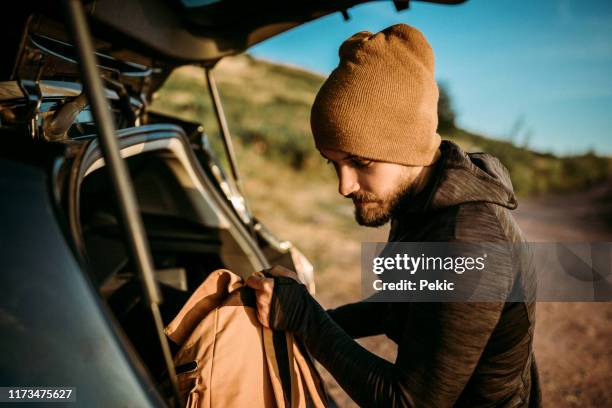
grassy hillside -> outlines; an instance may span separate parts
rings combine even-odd
[[[321,162],[315,149],[310,132],[309,121],[310,106],[324,78],[303,70],[257,60],[245,55],[224,59],[215,70],[216,78],[231,132],[239,144],[282,165],[288,165],[316,177]],[[536,153],[509,143],[470,133],[459,128],[442,133],[442,137],[455,141],[468,151],[484,151],[495,155],[508,167],[517,193],[522,196],[537,193],[574,190],[584,188],[599,182],[608,177],[611,171],[610,159],[598,157],[593,154],[560,158],[553,155]],[[158,101],[153,108],[203,122],[212,140],[217,140],[218,131],[210,103],[202,70],[194,67],[186,67],[176,71],[160,91]]]

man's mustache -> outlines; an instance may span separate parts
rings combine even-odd
[[[353,192],[346,197],[350,198],[355,204],[367,202],[372,202],[379,201],[377,196],[375,194],[368,192]]]

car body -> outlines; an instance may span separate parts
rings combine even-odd
[[[78,54],[64,20],[62,7],[44,2],[22,2],[11,15],[5,14],[4,35],[7,48],[0,72],[0,180],[2,243],[0,250],[0,383],[13,387],[75,386],[77,404],[85,406],[169,406],[175,402],[155,319],[150,314],[151,299],[143,289],[116,196],[111,184],[93,108],[84,89]],[[280,3],[273,1],[240,4],[232,1],[106,0],[85,3],[108,107],[112,110],[118,147],[127,166],[154,268],[155,282],[163,300],[158,304],[162,322],[167,323],[202,280],[215,268],[229,268],[243,277],[276,263],[295,269],[313,293],[314,283],[310,262],[290,243],[277,238],[251,214],[242,191],[231,143],[212,76],[215,64],[224,56],[239,53],[254,44],[297,25],[332,12],[343,11],[362,1]],[[201,124],[188,122],[149,110],[152,95],[176,67],[195,63],[205,67],[210,92],[223,133],[224,158],[213,150]]]

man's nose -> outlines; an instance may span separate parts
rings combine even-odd
[[[339,193],[346,197],[352,193],[359,190],[359,185],[357,181],[357,178],[353,171],[347,166],[341,166],[338,172],[339,186]]]

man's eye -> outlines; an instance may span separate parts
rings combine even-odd
[[[353,157],[352,159],[351,157],[351,162],[357,167],[363,168],[364,167],[368,167],[374,162],[371,160],[355,157]]]

